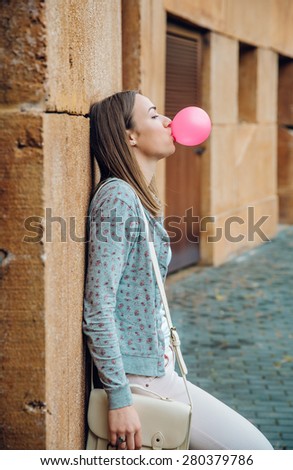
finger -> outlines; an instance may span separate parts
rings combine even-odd
[[[116,447],[117,443],[117,441],[118,437],[116,433],[112,432],[114,433],[110,433],[110,442],[112,447]]]
[[[135,450],[134,434],[132,433],[131,433],[127,435],[127,449],[130,450]]]
[[[141,449],[142,445],[142,431],[140,430],[135,434],[134,438],[135,442],[135,449]]]
[[[124,442],[119,445],[119,449],[124,450],[126,449],[126,442]]]
[[[117,445],[118,449],[125,450],[126,448],[126,439],[124,435],[123,434],[119,434],[117,440]]]

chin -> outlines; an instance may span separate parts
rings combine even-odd
[[[174,154],[176,149],[176,148],[173,142],[171,149],[170,148],[170,152],[168,156],[170,156]]]
[[[170,157],[170,156],[174,154],[176,149],[174,144],[172,142],[172,145],[168,147],[168,151],[166,148],[163,154],[162,152],[162,154],[157,156],[158,160],[159,160]]]

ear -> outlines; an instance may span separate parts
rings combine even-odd
[[[126,130],[129,140],[129,142],[131,146],[135,146],[137,144],[136,139],[136,135],[134,131],[132,130]]]

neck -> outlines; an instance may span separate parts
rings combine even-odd
[[[147,185],[149,185],[156,171],[157,161],[158,160],[154,159],[147,158],[142,155],[138,153],[137,152],[136,156],[138,163],[143,174],[145,178]]]

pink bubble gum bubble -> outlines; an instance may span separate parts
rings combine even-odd
[[[211,121],[207,113],[202,109],[198,107],[190,106],[183,109],[176,114],[171,124],[172,135],[176,142],[186,146],[191,146],[198,145],[205,141],[209,137],[211,130]]]

